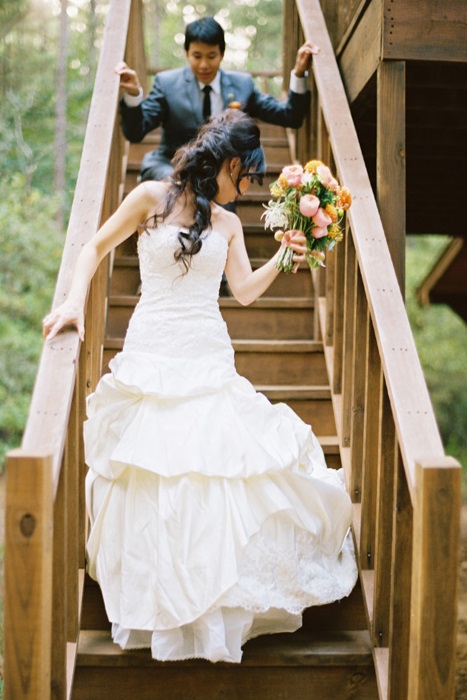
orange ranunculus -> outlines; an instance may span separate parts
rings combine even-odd
[[[289,166],[285,166],[282,171],[282,175],[286,178],[287,184],[289,186],[296,187],[301,184],[302,177],[303,173],[303,169],[301,165],[291,165]]]
[[[346,210],[350,208],[352,201],[352,197],[350,191],[347,187],[341,187],[338,192],[338,196],[336,204],[340,208]]]
[[[319,208],[320,202],[319,198],[312,194],[306,194],[301,197],[299,205],[299,208],[302,215],[307,217],[311,217],[315,215]]]
[[[283,173],[282,172],[279,176],[278,181],[278,186],[282,188],[283,189],[287,187],[288,186],[288,182],[287,179]]]
[[[326,213],[330,216],[333,223],[337,222],[338,218],[338,213],[336,208],[333,204],[329,203],[328,203],[325,208]]]

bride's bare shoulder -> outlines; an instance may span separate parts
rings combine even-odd
[[[145,203],[150,210],[159,209],[161,205],[165,204],[167,192],[169,186],[167,182],[159,182],[155,180],[148,180],[137,185],[133,191],[133,195],[137,197],[140,201]]]

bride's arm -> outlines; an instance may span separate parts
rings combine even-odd
[[[73,273],[69,292],[66,301],[51,311],[43,320],[43,334],[47,340],[55,337],[62,328],[71,324],[77,328],[80,339],[84,340],[84,317],[86,297],[89,284],[99,264],[106,255],[114,248],[135,232],[140,224],[146,220],[155,210],[157,201],[161,194],[159,183],[143,183],[134,189],[125,199],[117,210],[84,246],[79,255]]]
[[[242,227],[238,218],[234,233],[230,241],[228,255],[225,272],[229,286],[235,298],[243,305],[247,305],[251,303],[264,293],[280,273],[276,267],[277,258],[283,246],[288,245],[294,252],[295,272],[301,262],[305,260],[306,246],[305,236],[300,232],[286,233],[276,254],[262,266],[253,272],[246,249]]]

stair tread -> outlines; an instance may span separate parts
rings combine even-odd
[[[280,174],[285,164],[282,160],[279,162],[268,161],[266,165],[265,174],[266,177],[271,174]],[[127,172],[139,172],[141,161],[137,159],[128,160],[127,168]],[[158,141],[154,141],[154,143],[158,143]]]
[[[269,398],[276,399],[280,398],[289,400],[294,399],[306,400],[309,399],[327,399],[331,398],[331,394],[330,387],[325,385],[256,385],[255,387],[257,391],[262,393],[269,397]]]
[[[293,353],[314,352],[320,353],[323,349],[323,345],[321,341],[309,340],[274,340],[236,339],[231,342],[236,352],[268,352],[272,353],[279,352],[289,352]],[[108,349],[121,349],[123,344],[122,338],[106,337],[104,346]]]
[[[314,308],[314,299],[311,297],[262,297],[247,306],[247,308]],[[109,305],[133,306],[140,299],[139,295],[111,295],[109,298]],[[233,297],[220,297],[219,302],[221,308],[246,308]]]
[[[278,634],[261,636],[248,642],[245,646],[241,666],[348,666],[371,666],[373,662],[370,638],[367,630],[340,631],[313,633],[306,630],[300,630],[292,634]],[[78,666],[122,666],[126,667],[163,665],[167,663],[152,660],[149,649],[122,651],[111,639],[110,632],[103,630],[81,630],[79,637],[77,662]],[[179,666],[195,666],[209,664],[206,660],[190,659],[190,660],[170,662],[170,667]],[[218,662],[215,667],[225,664]]]
[[[114,267],[118,267],[122,268],[127,267],[138,267],[139,261],[137,254],[131,255],[120,255],[116,254],[114,258]],[[250,260],[251,266],[254,268],[259,267],[263,265],[270,259],[266,257],[251,257]],[[299,270],[305,271],[309,270],[307,263],[302,263],[299,268]]]

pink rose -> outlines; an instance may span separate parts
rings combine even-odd
[[[318,211],[320,202],[318,197],[314,195],[310,194],[305,194],[300,200],[299,207],[301,214],[307,217],[311,217],[315,215]]]
[[[301,184],[303,169],[301,165],[291,165],[283,167],[282,173],[286,179],[288,186],[292,186],[295,187]]]
[[[339,186],[337,180],[333,176],[329,168],[322,164],[317,167],[316,173],[323,186],[333,191],[337,191]]]
[[[330,215],[325,212],[322,208],[319,208],[315,215],[311,217],[317,228],[326,227],[332,223],[332,219]]]
[[[328,232],[326,227],[316,227],[316,226],[311,229],[311,235],[315,238],[321,238],[327,235]]]

